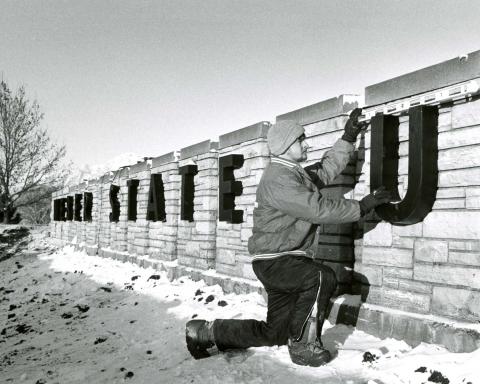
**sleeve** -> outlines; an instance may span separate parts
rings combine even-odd
[[[354,145],[351,143],[341,139],[339,139],[329,151],[325,153],[325,154],[321,161],[304,168],[309,174],[313,173],[320,179],[323,184],[327,185],[333,181],[345,168],[354,150]]]
[[[360,209],[359,202],[355,200],[343,199],[336,199],[324,198],[317,189],[311,190],[305,185],[301,181],[298,176],[291,171],[286,171],[281,173],[265,187],[266,196],[269,205],[282,212],[290,216],[315,224],[338,224],[358,221],[360,217]]]

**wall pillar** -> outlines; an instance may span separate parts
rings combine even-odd
[[[253,221],[253,211],[256,198],[257,187],[264,169],[270,163],[270,158],[266,138],[270,123],[266,122],[261,122],[223,135],[219,137],[219,158],[231,155],[242,155],[244,160],[243,166],[234,170],[235,181],[242,182],[242,194],[235,197],[235,210],[243,210],[243,223],[231,223],[224,221],[217,221],[216,241],[217,255],[215,266],[217,271],[221,273],[252,279],[257,279],[251,267],[251,256],[248,251],[248,239],[252,235]]]
[[[161,173],[163,185],[165,201],[165,210],[166,216],[164,221],[149,221],[149,248],[148,252],[151,257],[156,259],[170,261],[177,258],[177,238],[180,207],[181,175],[179,175],[178,156],[173,152],[154,158],[152,161],[151,175]]]
[[[218,203],[218,143],[209,141],[210,140],[181,149],[179,167],[192,164],[197,166],[198,172],[194,177],[194,208],[193,221],[183,220],[179,217],[178,228],[177,257],[180,265],[188,266],[201,269],[215,268],[216,246],[216,230]]]

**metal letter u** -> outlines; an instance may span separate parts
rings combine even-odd
[[[394,225],[411,225],[422,221],[431,210],[436,197],[438,174],[437,160],[438,156],[438,108],[434,106],[418,106],[409,109],[409,143],[408,166],[408,187],[405,197],[399,202],[385,204],[375,209],[380,218]],[[398,133],[399,123],[399,118],[395,116],[378,114],[371,119],[371,160],[370,187],[372,191],[383,185],[394,194],[396,200],[400,200],[398,189],[399,137]]]

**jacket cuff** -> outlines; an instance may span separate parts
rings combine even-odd
[[[342,136],[342,140],[352,143],[355,143],[357,138],[356,136],[349,134],[346,131]]]

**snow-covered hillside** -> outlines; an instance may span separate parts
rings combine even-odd
[[[118,155],[102,164],[89,165],[91,164],[85,164],[81,166],[74,166],[67,180],[67,185],[75,185],[87,180],[98,178],[109,171],[115,171],[122,167],[135,164],[139,161],[143,161],[143,157],[131,152]]]

